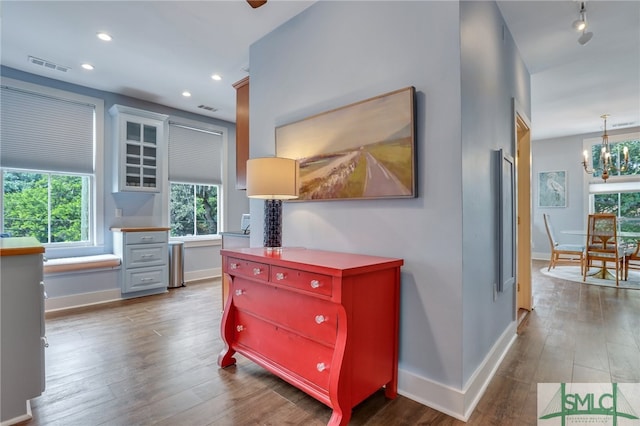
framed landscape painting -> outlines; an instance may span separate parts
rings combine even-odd
[[[375,199],[386,198],[408,198],[416,196],[415,157],[415,88],[408,87],[326,112],[292,123],[277,127],[275,131],[276,145],[276,156],[297,159],[300,166],[300,177],[299,200]]]
[[[548,171],[546,172],[539,172],[538,177],[538,207],[566,207],[566,171]]]

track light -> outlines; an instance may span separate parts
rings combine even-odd
[[[581,1],[581,7],[579,13],[579,18],[573,22],[572,27],[577,31],[583,31],[587,28],[585,3]]]
[[[585,2],[580,2],[579,18],[573,22],[572,26],[575,30],[583,32],[578,39],[578,43],[581,45],[585,45],[590,41],[593,36],[593,32],[586,32],[587,27],[586,12]]]

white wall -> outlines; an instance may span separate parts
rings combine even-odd
[[[453,2],[319,2],[254,44],[251,49],[250,157],[275,155],[274,127],[406,86],[415,86],[417,101],[417,199],[293,202],[284,204],[283,244],[403,258],[401,294],[400,343],[400,392],[463,419],[471,403],[466,393],[473,374],[480,370],[494,345],[511,324],[513,303],[506,297],[493,304],[493,269],[484,278],[465,263],[495,265],[495,249],[490,244],[493,229],[480,230],[485,246],[469,254],[463,247],[463,232],[473,234],[493,220],[495,204],[492,192],[490,149],[509,142],[512,129],[511,98],[521,95],[528,111],[529,99],[528,74],[517,57],[512,40],[501,41],[502,25],[499,12],[494,2],[479,2],[479,6]],[[475,26],[492,26],[488,52],[498,51],[498,57],[479,55],[466,63],[466,73],[500,71],[496,76],[486,75],[468,85],[465,97],[461,92],[461,53],[475,55],[474,51],[461,52],[460,10],[468,7],[465,17]],[[262,245],[263,203],[251,200],[251,246]],[[463,131],[463,122],[486,118],[485,129],[502,128],[498,132],[482,131],[476,147]],[[497,61],[497,65],[478,69],[478,61]],[[496,93],[486,95],[487,84],[499,87]],[[468,180],[478,180],[464,194],[463,189]],[[474,204],[482,211],[481,216],[462,217],[474,213]],[[472,110],[465,111],[462,101],[473,102]],[[471,176],[463,173],[466,167],[478,171]],[[475,308],[473,304],[480,293],[483,299]],[[481,109],[497,107],[491,114]],[[462,311],[472,312],[466,319]]]

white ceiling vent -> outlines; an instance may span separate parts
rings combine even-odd
[[[35,65],[37,65],[45,68],[62,72],[66,72],[71,68],[65,66],[59,65],[49,61],[31,56],[29,56],[28,59],[29,62]]]
[[[211,112],[215,112],[219,110],[216,108],[204,105],[200,105],[197,107]]]

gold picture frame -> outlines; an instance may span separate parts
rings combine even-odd
[[[276,156],[297,159],[300,164],[300,195],[297,201],[397,198],[416,198],[415,88],[410,86],[287,124],[275,128]]]

